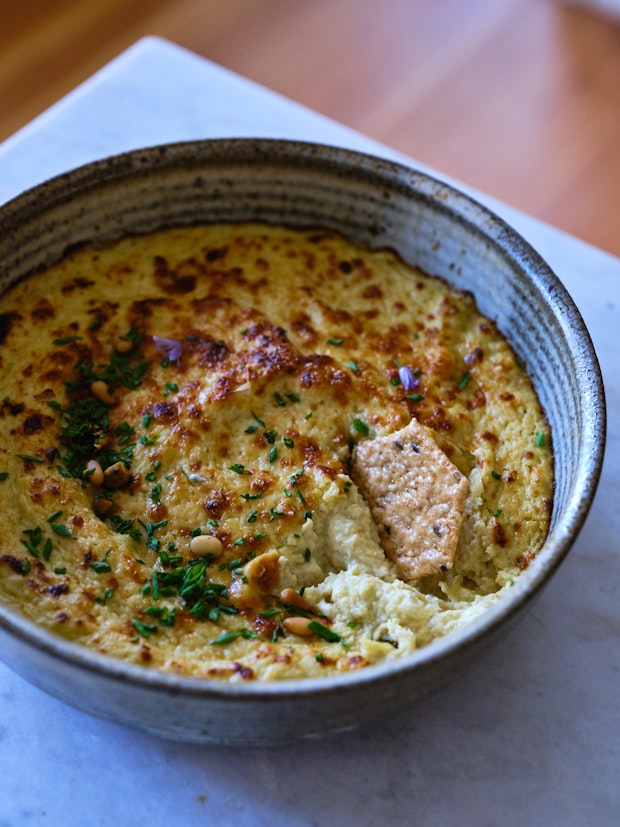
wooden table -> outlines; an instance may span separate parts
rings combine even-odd
[[[454,177],[615,254],[620,254],[620,151],[620,23],[577,4],[536,0],[208,0],[4,0],[0,33],[0,139],[4,139],[140,37],[149,34],[160,35],[360,131]]]

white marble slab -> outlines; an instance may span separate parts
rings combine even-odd
[[[501,647],[474,665],[465,677],[424,702],[371,729],[322,741],[268,749],[239,750],[170,744],[91,718],[40,692],[0,665],[0,825],[100,826],[213,824],[239,827],[327,825],[430,825],[599,827],[620,824],[620,511],[617,501],[620,485],[620,346],[620,261],[479,193],[478,197],[507,218],[546,258],[572,294],[591,331],[605,376],[609,408],[609,441],[602,481],[588,521],[569,557],[531,611]],[[405,160],[393,151],[166,42],[149,37],[136,45],[0,147],[0,203],[54,174],[109,154],[163,142],[207,137],[260,136],[320,141]]]

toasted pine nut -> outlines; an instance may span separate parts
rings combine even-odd
[[[295,590],[291,588],[286,588],[280,592],[279,598],[282,602],[294,606],[303,611],[312,611],[312,608],[308,602]]]
[[[296,617],[287,617],[281,622],[287,632],[303,637],[307,637],[311,636],[315,633],[308,627],[313,618],[309,618],[294,616]]]
[[[124,337],[120,335],[116,335],[113,340],[113,345],[116,351],[120,353],[126,353],[133,349],[133,343],[131,339]]]
[[[130,472],[120,460],[104,470],[104,480],[106,487],[113,489],[119,489],[128,485],[131,481],[132,477]]]
[[[221,555],[223,549],[223,545],[220,539],[212,535],[199,535],[192,538],[190,542],[190,547],[191,551],[197,554],[210,554],[216,557]]]
[[[106,498],[100,497],[93,500],[93,511],[99,516],[103,516],[109,513],[113,507],[114,504],[112,500]]]
[[[91,460],[87,463],[84,475],[89,482],[98,487],[102,485],[104,480],[104,475],[100,464],[95,460]]]
[[[110,393],[108,385],[101,380],[96,380],[91,385],[91,391],[98,399],[106,404],[113,404],[117,401]]]

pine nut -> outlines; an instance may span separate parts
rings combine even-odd
[[[102,486],[104,479],[104,474],[100,464],[95,460],[91,460],[87,463],[84,476],[91,484],[97,487]]]
[[[223,550],[223,545],[220,539],[212,535],[198,535],[190,540],[190,548],[192,552],[201,555],[210,554],[216,557],[220,556]]]
[[[105,404],[113,405],[116,401],[115,399],[110,393],[108,385],[101,380],[96,380],[91,385],[91,392],[101,401]]]
[[[104,516],[109,513],[112,509],[114,505],[113,501],[102,497],[98,497],[93,502],[93,511],[99,516]]]
[[[128,485],[131,481],[132,477],[130,472],[120,460],[104,470],[104,480],[106,487],[113,489],[119,489]]]
[[[309,628],[309,624],[312,622],[312,618],[298,617],[287,617],[281,622],[286,631],[297,636],[306,637],[312,636],[315,633]]]
[[[303,611],[312,611],[312,608],[308,602],[295,590],[291,588],[286,588],[280,592],[279,598],[283,603],[291,605]]]

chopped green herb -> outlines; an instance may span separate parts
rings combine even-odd
[[[251,500],[260,499],[263,493],[262,489],[256,493],[252,494],[248,493],[245,493],[241,494],[242,499],[246,500]]]
[[[50,525],[54,532],[60,536],[67,537],[73,539],[77,539],[73,534],[69,528],[63,524],[54,523]]]
[[[151,422],[152,418],[151,414],[147,413],[143,416],[141,423],[141,427],[146,429],[147,428],[148,428]]]
[[[95,561],[90,563],[90,567],[97,573],[107,573],[111,572],[111,567],[107,561],[107,560],[112,550],[108,550],[105,554],[101,561]]]
[[[101,605],[105,605],[107,601],[111,598],[114,593],[114,589],[110,589],[112,588],[106,590],[102,596],[95,597],[95,601]]]
[[[304,552],[304,560],[308,563],[311,557],[311,552],[310,548],[306,548]]]
[[[502,511],[502,509],[498,509],[493,513],[493,517],[497,518],[498,517],[501,515]]]
[[[328,345],[340,346],[344,343],[344,339],[340,338],[330,338],[326,340]]]
[[[269,463],[273,463],[276,459],[278,455],[278,451],[277,446],[273,446],[270,451],[269,454]]]
[[[62,345],[74,342],[82,339],[82,337],[78,335],[74,335],[72,336],[68,336],[55,339],[51,342],[55,345]]]
[[[252,523],[256,521],[258,516],[258,512],[255,510],[248,515],[247,520],[248,523]]]
[[[326,626],[313,619],[308,625],[309,629],[324,639],[329,642],[337,642],[341,641],[341,637]]]
[[[48,523],[52,523],[57,520],[60,516],[62,516],[63,512],[62,510],[58,510],[48,517],[47,520]]]
[[[254,639],[258,637],[258,635],[247,628],[242,628],[244,629],[235,630],[224,633],[217,638],[210,641],[211,644],[216,645],[220,645],[230,643],[240,638],[247,639]]]
[[[356,362],[352,360],[350,360],[348,364],[350,369],[355,373],[359,371],[359,368]]]
[[[60,575],[61,575],[65,574],[67,570],[66,567],[62,566],[58,566],[53,569],[55,574]]]
[[[31,461],[37,463],[43,463],[44,461],[43,459],[37,456],[24,454],[16,454],[17,457],[23,460]]]
[[[264,428],[265,426],[265,422],[261,419],[253,412],[252,411],[252,416],[260,427]]]
[[[296,486],[295,484],[294,489],[301,503],[305,505],[306,503],[305,497],[300,489],[297,485]]]
[[[0,472],[0,481],[4,481],[9,477],[8,472]]]
[[[157,626],[153,624],[149,624],[145,623],[132,619],[132,625],[141,637],[145,638],[149,638],[150,634],[158,632]]]
[[[471,378],[471,373],[469,372],[465,372],[462,376],[459,383],[459,389],[462,389],[461,390],[465,388],[469,382]]]
[[[283,439],[284,443],[287,448],[294,448],[295,444],[293,439],[289,437],[284,437]]]
[[[369,436],[369,430],[368,425],[359,418],[355,418],[353,421],[353,426],[357,432],[364,436]]]
[[[297,403],[301,402],[301,399],[296,395],[292,393],[287,393],[285,394],[288,400],[293,403]]]
[[[416,393],[411,393],[413,394],[407,394],[406,393],[405,398],[412,400],[410,401],[418,402],[422,401],[424,398],[424,396],[420,394]]]
[[[491,475],[494,479],[498,480],[501,480],[501,476],[497,471],[493,470],[491,471]]]
[[[278,406],[286,406],[286,400],[277,392],[275,393],[274,394],[274,398]]]
[[[545,434],[542,432],[536,432],[535,438],[536,442],[536,446],[540,448],[545,446]]]
[[[247,475],[252,474],[250,470],[246,469],[244,465],[239,463],[237,463],[230,466],[229,465],[229,469],[235,473],[242,475]]]

